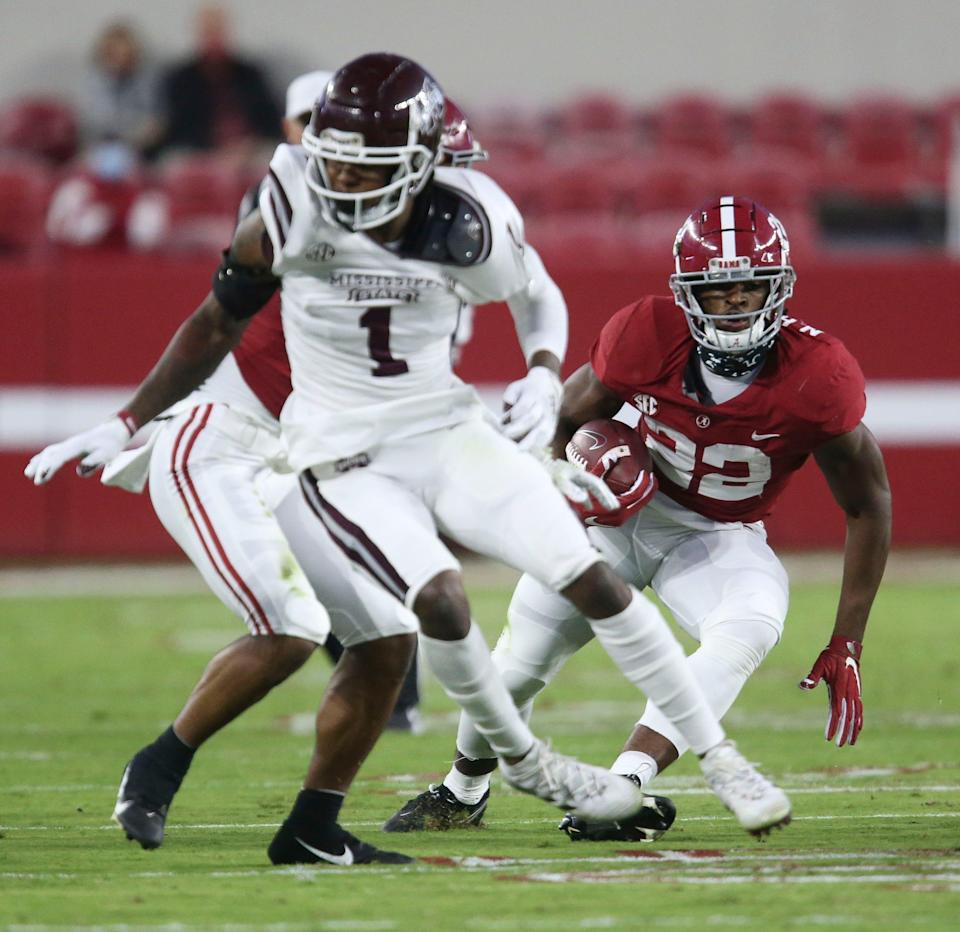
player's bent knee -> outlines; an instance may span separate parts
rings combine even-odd
[[[443,571],[423,586],[414,601],[413,610],[420,622],[421,631],[429,637],[441,640],[459,640],[467,636],[471,623],[469,606],[460,575],[453,571]]]
[[[758,619],[750,622],[739,621],[735,623],[715,625],[706,631],[701,642],[701,650],[718,659],[744,678],[751,676],[769,652],[779,640],[779,631],[772,623]]]

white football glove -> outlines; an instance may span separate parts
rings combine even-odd
[[[543,366],[537,365],[531,368],[525,377],[508,385],[503,396],[504,413],[501,420],[501,426],[504,434],[518,443],[520,450],[535,451],[548,446],[555,435],[562,396],[562,385],[557,375],[551,370]]]
[[[77,475],[88,476],[123,451],[132,436],[128,423],[119,416],[115,416],[95,427],[46,447],[31,459],[24,471],[26,477],[33,480],[35,485],[42,485],[52,478],[60,468],[72,460],[83,457],[77,467]]]
[[[589,506],[593,500],[604,511],[612,511],[618,508],[620,503],[616,495],[601,478],[585,471],[580,467],[566,460],[546,458],[545,465],[559,491],[573,504],[581,506]]]

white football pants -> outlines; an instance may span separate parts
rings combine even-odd
[[[278,427],[222,404],[203,403],[161,423],[151,456],[149,482],[151,499],[160,521],[196,566],[219,599],[246,623],[252,635],[283,634],[323,643],[329,626],[344,646],[418,630],[416,617],[354,568],[313,515],[294,475],[277,475],[270,464],[282,455]]]
[[[619,528],[590,528],[590,538],[620,576],[641,590],[649,584],[673,613],[678,624],[701,645],[686,660],[713,713],[720,719],[729,710],[745,683],[781,635],[788,607],[788,582],[784,568],[767,543],[763,525],[713,522],[691,513],[682,514],[675,505],[658,509],[656,500]],[[494,662],[519,707],[529,718],[533,697],[549,682],[572,655],[592,639],[591,627],[569,602],[526,574],[519,582],[509,607],[508,624],[494,651]],[[689,746],[676,729],[654,704],[649,701],[639,723],[667,737],[682,754]],[[457,748],[471,759],[493,756],[462,719]],[[658,611],[648,599],[649,611]]]

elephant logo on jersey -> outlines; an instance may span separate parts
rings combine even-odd
[[[308,260],[318,262],[328,262],[336,255],[336,249],[332,244],[325,242],[311,244],[305,251],[305,255]]]
[[[696,419],[696,424],[699,428],[704,429],[709,427],[711,423],[709,416],[705,415],[699,415]]]

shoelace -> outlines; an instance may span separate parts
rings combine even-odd
[[[708,781],[716,789],[720,790],[730,788],[739,796],[753,800],[760,799],[772,789],[772,784],[764,777],[756,771],[738,761],[722,761],[718,772],[712,775]]]
[[[607,784],[597,776],[596,772],[567,757],[554,753],[545,747],[541,751],[541,757],[538,768],[553,801],[558,804],[568,803],[574,796],[593,797],[603,794]],[[575,792],[573,787],[578,780],[579,786]]]

